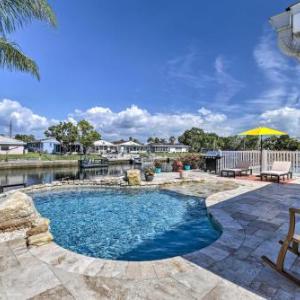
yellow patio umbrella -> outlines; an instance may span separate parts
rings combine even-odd
[[[262,160],[263,142],[263,136],[277,136],[288,135],[287,133],[274,129],[266,127],[257,127],[241,133],[238,135],[247,136],[260,136],[260,171],[262,171]]]

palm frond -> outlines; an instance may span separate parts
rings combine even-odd
[[[5,67],[9,69],[10,70],[17,70],[30,73],[39,80],[40,78],[38,67],[36,63],[31,59],[24,54],[22,52],[17,45],[8,41],[4,38],[0,36],[0,67]]]
[[[52,9],[46,0],[0,0],[0,32],[4,35],[11,32],[24,25],[31,22],[34,19],[45,21],[52,25],[52,26],[56,26],[56,18],[54,13]]]

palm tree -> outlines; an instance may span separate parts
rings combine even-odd
[[[40,78],[38,67],[36,63],[22,52],[17,44],[8,40],[7,35],[29,23],[33,21],[34,19],[46,22],[53,26],[56,26],[56,19],[55,15],[47,1],[48,0],[0,0],[0,67],[5,67],[11,70],[18,70],[24,72],[29,72],[39,80]]]

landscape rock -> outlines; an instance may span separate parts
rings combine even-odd
[[[41,217],[39,213],[38,213],[30,196],[18,191],[9,195],[5,198],[1,199],[0,206],[0,234],[7,232],[16,232],[21,229],[25,230],[24,231],[24,239],[26,231],[27,243],[29,245],[34,245],[38,246],[43,245],[52,241],[53,237],[49,231],[49,220]]]
[[[21,218],[19,219],[13,219],[6,221],[2,222],[2,219],[0,222],[0,232],[12,231],[23,228],[30,228],[32,224],[32,220],[29,218]]]
[[[41,233],[28,237],[27,241],[27,245],[30,246],[41,246],[51,242],[53,239],[53,237],[51,233],[47,231],[48,232]]]
[[[41,221],[34,226],[26,232],[26,235],[27,237],[35,235],[46,232],[49,230],[49,220],[47,219],[41,218]]]
[[[130,186],[141,185],[141,174],[140,170],[134,169],[132,170],[128,170],[127,173],[127,177],[128,183]]]
[[[36,216],[37,214],[36,210],[34,206],[31,198],[27,195],[21,192],[16,192],[7,197],[7,198],[2,200],[0,204],[0,222],[4,222],[15,219],[27,218]]]

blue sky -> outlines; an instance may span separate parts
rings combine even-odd
[[[50,1],[57,15],[59,26],[55,29],[37,22],[11,35],[10,39],[17,41],[25,52],[36,60],[40,68],[41,78],[39,83],[31,75],[0,70],[0,131],[5,132],[7,123],[12,118],[15,132],[32,132],[39,136],[47,126],[59,120],[76,120],[83,118],[90,120],[107,139],[112,140],[121,137],[135,136],[143,140],[150,135],[166,136],[179,134],[189,127],[196,126],[225,135],[237,133],[241,130],[260,124],[277,127],[299,137],[300,123],[300,86],[299,82],[300,68],[298,61],[285,56],[277,49],[276,38],[268,22],[269,17],[282,11],[292,2],[288,1],[260,0],[245,1],[231,0],[223,1],[133,0],[121,1],[113,0],[59,1]]]

